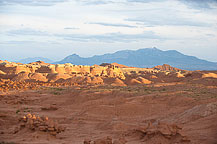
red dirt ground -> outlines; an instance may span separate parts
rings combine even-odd
[[[202,144],[217,144],[217,88],[215,84],[209,86],[201,84],[189,82],[184,82],[180,83],[160,83],[147,85],[125,86],[113,86],[109,85],[70,87],[41,87],[35,90],[25,90],[2,92],[0,96],[0,142],[27,144],[44,144],[48,143],[57,144],[66,144],[70,143],[77,144],[87,143],[104,144],[110,143],[145,144],[168,144],[179,143]],[[47,117],[56,124],[64,128],[65,130],[55,134],[50,134],[55,130],[41,130],[33,123],[29,122],[24,123],[19,120],[29,113],[41,117]],[[45,126],[49,128],[53,128],[49,122]]]

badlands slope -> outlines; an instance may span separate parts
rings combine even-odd
[[[4,61],[0,61],[0,144],[65,144],[71,143],[74,144],[160,144],[217,144],[217,71],[187,71],[175,68],[168,65],[157,66],[149,69],[143,68],[128,67],[117,63],[88,66],[65,64],[51,64],[40,61],[29,64],[24,64]]]

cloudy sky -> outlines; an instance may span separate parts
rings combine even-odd
[[[0,59],[12,61],[18,60],[23,58],[40,56],[49,58],[53,60],[59,60],[71,54],[75,53],[83,57],[88,57],[101,54],[114,52],[120,50],[130,49],[134,50],[142,48],[147,48],[156,47],[162,50],[167,50],[174,49],[188,55],[192,55],[204,59],[217,62],[217,0],[0,0]]]

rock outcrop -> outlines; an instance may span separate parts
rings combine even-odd
[[[213,73],[206,73],[208,74],[204,74],[203,73],[202,78],[217,78],[217,74]]]
[[[20,127],[17,127],[14,132],[15,133],[16,133],[20,130],[25,129],[23,128],[27,128],[33,131],[41,131],[46,132],[54,136],[55,136],[59,133],[63,132],[65,129],[64,127],[59,125],[55,122],[52,120],[51,120],[47,117],[40,117],[32,114],[28,114],[26,115],[21,118],[20,119]]]
[[[128,66],[116,63],[103,63],[99,66],[115,66],[119,68],[134,68],[132,67],[128,67]]]
[[[133,137],[138,136],[143,142],[148,144],[161,143],[169,144],[170,143],[186,143],[184,144],[190,143],[190,139],[182,133],[182,128],[174,124],[160,123],[154,124],[150,122],[151,123],[147,123],[147,126],[142,128],[135,129],[130,135],[135,136]]]
[[[113,65],[103,66],[99,66],[97,65],[91,66],[73,65],[69,63],[63,64],[55,64],[57,65],[45,63],[41,61],[36,62],[28,64],[21,64],[12,62],[4,61],[0,61],[0,78],[7,78],[14,81],[21,81],[32,80],[46,82],[55,82],[60,79],[64,80],[75,77],[86,77],[87,83],[103,83],[103,79],[99,77],[111,77],[116,78],[125,79],[125,77],[123,73],[120,69]]]
[[[126,85],[123,81],[118,78],[115,78],[111,85],[116,86],[126,86]]]
[[[164,65],[159,65],[154,67],[155,70],[168,71],[175,71],[173,72],[181,71],[181,69],[173,67],[167,64],[162,64]]]

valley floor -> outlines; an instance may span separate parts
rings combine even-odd
[[[111,86],[107,85],[71,87],[41,87],[41,89],[21,91],[12,91],[1,93],[0,98],[0,143],[41,144],[51,143],[54,144],[79,144],[93,140],[102,139],[116,141],[115,143],[139,144],[178,143],[209,144],[217,144],[217,87],[186,83],[157,83],[159,84],[128,86]],[[37,128],[31,129],[26,122],[24,125],[18,120],[29,113],[41,117],[46,116],[66,129],[61,132],[53,135],[48,131],[42,131]]]

